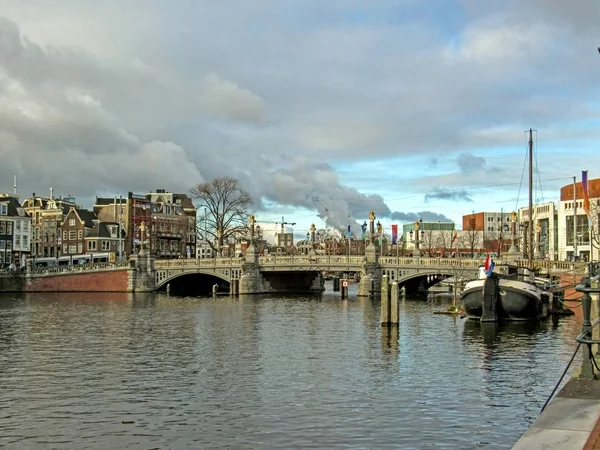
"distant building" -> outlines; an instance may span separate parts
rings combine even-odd
[[[23,201],[23,207],[27,213],[32,218],[31,253],[31,257],[57,257],[62,255],[62,233],[61,226],[71,207],[76,207],[75,198],[70,196],[63,198],[54,198],[53,188],[50,188],[50,197],[33,196]]]
[[[184,194],[174,194],[158,188],[155,192],[147,193],[145,197],[151,201],[151,227],[150,234],[151,252],[159,258],[173,258],[181,257],[192,258],[196,253],[196,209],[189,197]]]
[[[17,197],[9,194],[0,194],[0,268],[20,267],[24,266],[26,257],[30,254],[31,246],[31,235],[32,231],[31,218],[26,212],[19,202]]]
[[[62,223],[61,227],[62,233],[62,248],[61,252],[62,256],[66,256],[81,255],[87,253],[84,245],[85,239],[95,227],[98,222],[96,215],[91,211],[74,207],[70,207],[69,211]]]
[[[109,260],[116,260],[118,256],[119,243],[124,249],[125,234],[125,230],[119,227],[118,223],[111,223],[97,222],[94,227],[84,238],[84,243],[85,254],[106,253],[110,253]],[[121,239],[119,239],[119,229],[121,232]]]
[[[573,183],[563,186],[560,190],[560,200],[558,206],[557,243],[558,260],[570,260],[575,257],[589,260],[591,251],[590,240],[590,224],[583,206],[583,186],[581,182],[577,182],[574,187]],[[593,230],[597,230],[600,223],[600,178],[588,180],[588,193],[590,201],[590,208]],[[594,247],[593,259],[598,259],[596,247]],[[576,215],[576,221],[573,220]],[[595,238],[598,239],[598,233]]]
[[[203,259],[214,258],[216,255],[216,253],[207,241],[203,240],[198,240],[196,247],[196,259]]]
[[[128,255],[139,252],[142,222],[145,227],[144,239],[149,243],[149,250],[159,258],[193,258],[196,254],[196,209],[191,199],[185,194],[177,194],[168,192],[164,189],[157,189],[156,191],[144,194],[137,194],[130,192],[126,197],[120,196],[104,198],[97,198],[93,209],[100,221],[119,224],[124,231],[124,252]]]

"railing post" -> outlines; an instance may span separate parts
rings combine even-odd
[[[585,290],[583,290],[582,301],[583,322],[582,327],[582,336],[586,339],[592,339],[591,307],[591,296],[588,290],[591,286],[591,282],[589,277],[584,277],[581,284]],[[580,378],[585,379],[594,379],[593,358],[591,345],[585,343],[582,348],[583,352],[582,357],[582,364]]]

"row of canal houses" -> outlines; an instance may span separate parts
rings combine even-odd
[[[73,197],[55,198],[51,189],[48,197],[33,196],[20,203],[16,194],[0,194],[0,268],[23,265],[27,256],[35,259],[75,257],[82,255],[109,254],[115,259],[124,258],[138,251],[141,227],[144,222],[151,252],[159,258],[197,258],[211,257],[215,254],[208,244],[197,241],[196,226],[196,209],[188,195],[159,190],[141,195],[129,192],[125,197],[97,197],[91,211],[78,206]],[[506,253],[515,242],[525,254],[524,238],[528,235],[526,227],[529,222],[529,208],[520,208],[515,216],[509,212],[480,212],[462,216],[462,230],[453,223],[423,222],[402,225],[401,245],[391,246],[387,240],[382,242],[382,255],[412,255],[419,244],[421,256],[442,257],[463,257],[480,256],[483,252]],[[598,231],[600,223],[600,178],[588,181],[591,209],[588,217],[583,204],[583,187],[581,182],[561,187],[559,204],[552,202],[534,205],[532,219],[534,226],[534,257],[554,260],[599,259],[593,249],[598,247]],[[315,242],[314,238],[301,241],[291,250],[298,252],[318,248],[320,253],[335,254],[347,254],[349,249],[334,239],[329,242]],[[363,254],[365,243],[362,239],[352,239],[350,254]],[[237,254],[237,244],[230,244],[229,256]],[[242,253],[246,246],[240,245]]]
[[[161,189],[145,194],[136,194],[129,192],[126,196],[112,197],[97,197],[91,210],[79,206],[73,197],[55,197],[51,188],[48,197],[33,195],[20,203],[18,194],[0,194],[0,268],[23,267],[27,257],[39,262],[49,259],[76,260],[84,255],[105,255],[108,260],[124,259],[139,250],[141,229],[144,224],[146,238],[152,253],[161,258],[196,257],[196,209],[191,200],[186,194],[177,194]]]

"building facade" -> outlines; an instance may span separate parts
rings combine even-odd
[[[62,247],[61,252],[62,256],[69,256],[82,255],[86,253],[85,243],[85,239],[90,232],[94,229],[98,220],[94,213],[88,210],[71,207],[61,225],[62,235]]]
[[[14,268],[23,267],[31,250],[31,237],[32,231],[31,218],[22,207],[18,200],[18,196],[13,196],[6,194],[0,194],[0,268]]]
[[[558,259],[563,260],[582,259],[587,260],[598,259],[598,227],[600,223],[600,179],[588,180],[588,191],[590,202],[590,217],[589,219],[583,206],[583,186],[581,182],[573,183],[562,187],[560,191],[560,200],[558,205],[557,244]]]
[[[54,198],[53,189],[51,188],[49,197],[40,197],[35,195],[23,201],[23,207],[28,214],[32,218],[31,251],[31,256],[35,258],[42,257],[57,257],[62,255],[62,239],[61,226],[65,216],[69,211],[71,207],[77,207],[74,198],[69,196],[65,198]]]

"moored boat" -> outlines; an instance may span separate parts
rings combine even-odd
[[[467,282],[461,295],[463,306],[468,318],[483,321],[512,320],[532,320],[545,318],[548,313],[548,305],[544,300],[544,291],[536,285],[534,273],[527,268],[509,264],[499,264],[494,267],[493,271],[488,276],[484,267],[479,268],[478,279]]]

